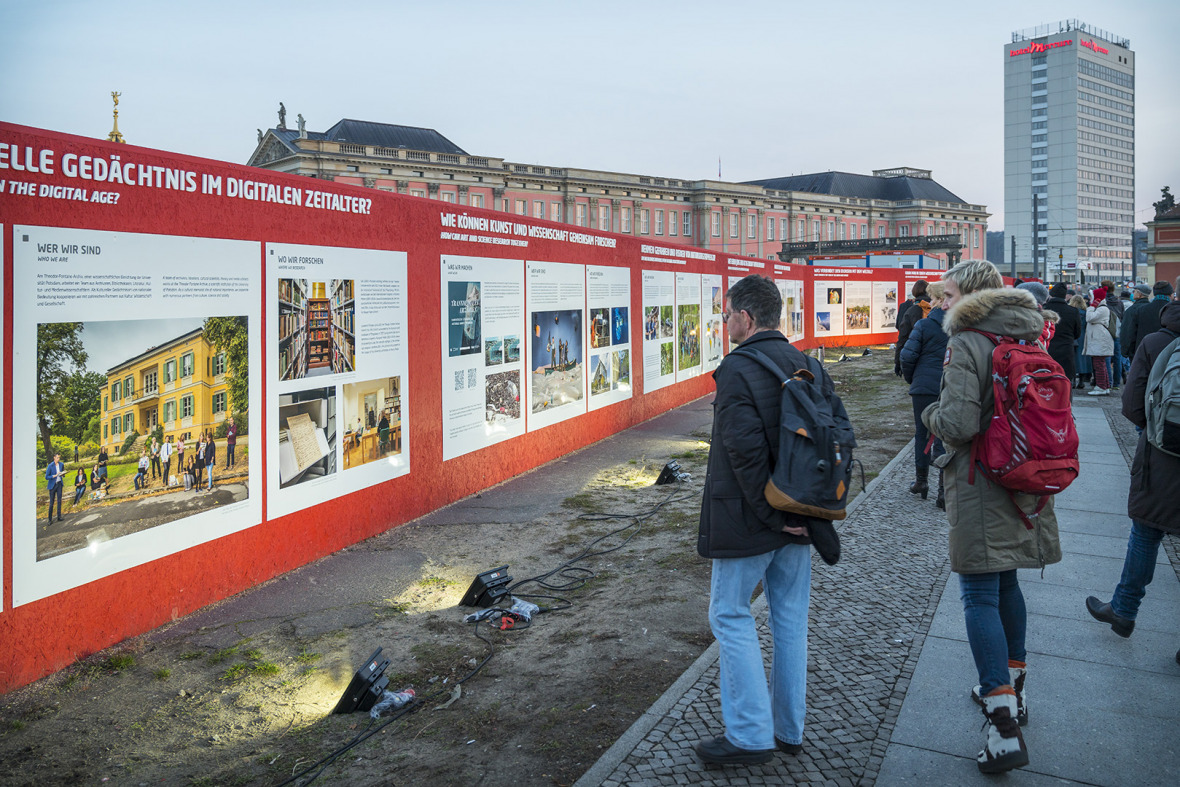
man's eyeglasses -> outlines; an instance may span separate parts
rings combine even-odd
[[[735,315],[741,313],[742,309],[737,311],[724,311],[722,314],[722,319],[723,323],[727,323],[731,315]]]

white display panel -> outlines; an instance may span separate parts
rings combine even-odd
[[[676,381],[675,364],[675,273],[670,271],[646,271],[642,271],[644,393],[650,392],[670,385]]]
[[[896,319],[898,303],[898,286],[896,282],[878,282],[872,282],[872,332],[877,333],[896,329]]]
[[[711,372],[719,365],[723,352],[724,333],[723,326],[724,294],[721,274],[702,274],[701,279],[702,349],[702,372]]]
[[[788,340],[793,342],[802,340],[804,335],[803,282],[796,280],[775,280],[783,302],[780,323],[780,330]]]
[[[589,361],[588,366],[589,392],[588,406],[591,410],[632,398],[632,330],[630,269],[618,267],[586,266],[587,292]]]
[[[849,281],[845,283],[844,296],[844,318],[845,332],[849,335],[866,334],[871,332],[872,292],[872,282],[866,281]]]
[[[815,302],[815,317],[814,334],[817,341],[844,335],[844,291],[843,282],[836,280],[830,281],[818,281],[814,282]]]
[[[528,338],[526,342],[528,372],[526,382],[529,406],[527,425],[530,431],[552,425],[587,412],[586,266],[576,264],[528,261],[527,276]]]
[[[676,273],[676,323],[675,327],[676,345],[676,382],[682,381],[699,375],[702,369],[703,342],[702,329],[702,302],[701,275],[694,273]]]
[[[448,460],[524,434],[525,370],[526,326],[524,308],[524,261],[442,254],[441,261],[441,304],[443,459]]]
[[[25,604],[258,524],[261,520],[261,449],[250,450],[250,443],[261,436],[260,290],[261,246],[256,242],[30,226],[14,226],[14,318],[13,407],[15,412],[13,436],[13,604]],[[96,420],[88,433],[106,453],[106,489],[90,489],[100,453],[86,472],[90,482],[78,504],[73,506],[75,470],[67,474],[62,521],[48,525],[38,502],[47,468],[35,456],[43,429],[58,432],[57,421],[68,422],[54,402],[75,410],[92,410]],[[148,433],[162,426],[165,441],[187,435],[192,458],[201,435],[212,430],[216,456],[212,491],[186,492],[183,485],[170,485],[176,466],[145,476],[143,492],[134,488],[137,462],[124,463],[118,453],[126,443],[131,458],[150,448]],[[227,471],[225,430],[231,411],[248,412],[245,434],[237,438],[235,466]],[[77,386],[63,387],[70,374]]]
[[[268,318],[267,341],[268,517],[283,516],[409,473],[407,258],[405,252],[269,243],[265,247]]]

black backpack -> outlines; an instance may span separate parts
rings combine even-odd
[[[804,356],[810,369],[798,369],[788,376],[765,354],[754,348],[736,348],[731,354],[744,356],[759,363],[781,382],[781,411],[778,458],[764,491],[767,501],[776,509],[803,516],[827,520],[840,520],[846,517],[847,500],[852,478],[853,450],[856,446],[853,428],[840,397],[834,393],[827,395],[822,389],[823,368],[818,360]]]

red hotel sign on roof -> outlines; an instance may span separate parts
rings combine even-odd
[[[1089,41],[1084,40],[1080,41],[1080,45],[1102,54],[1109,54],[1108,49],[1099,46],[1092,40]]]
[[[1071,39],[1048,43],[1039,43],[1035,42],[1031,43],[1029,47],[1017,50],[1010,50],[1010,57],[1026,54],[1047,52],[1050,49],[1071,46],[1074,41]]]

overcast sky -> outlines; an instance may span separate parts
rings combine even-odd
[[[469,153],[526,162],[691,179],[715,178],[736,181],[831,170],[861,173],[900,165],[931,169],[935,179],[965,200],[989,206],[991,230],[1003,227],[1003,59],[1012,31],[1073,18],[1129,39],[1136,54],[1137,224],[1147,220],[1164,184],[1180,192],[1180,91],[1176,86],[1180,4],[1173,0],[1090,1],[995,0],[986,3],[747,0],[600,0],[590,3],[451,0],[257,3],[244,0],[177,5],[129,0],[120,3],[1,0],[0,120],[100,138],[111,130],[111,90],[121,91],[119,126],[128,143],[244,164],[256,146],[256,129],[276,126],[278,103],[284,101],[290,128],[300,112],[313,132],[349,118],[435,128]]]

